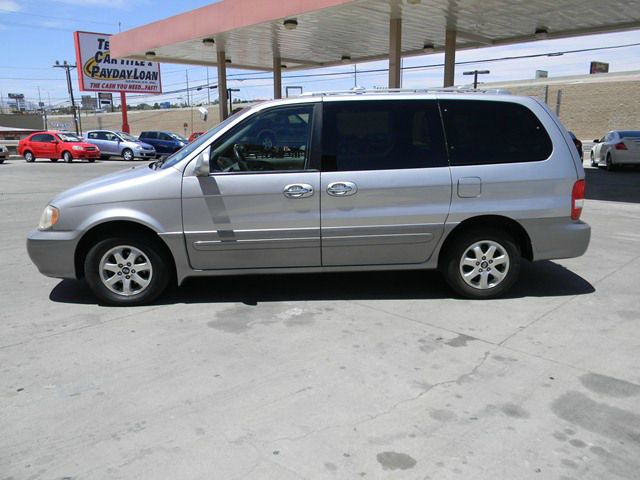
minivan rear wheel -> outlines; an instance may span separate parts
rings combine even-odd
[[[502,295],[512,287],[518,276],[521,263],[521,254],[512,237],[502,230],[489,228],[480,230],[472,230],[463,232],[456,237],[445,253],[442,269],[447,283],[459,294],[470,299],[482,299],[495,298]]]
[[[98,299],[108,305],[121,306],[131,306],[147,304],[154,300],[165,291],[169,283],[171,271],[170,265],[162,250],[154,239],[140,236],[106,238],[90,249],[85,259],[84,268],[86,281]]]

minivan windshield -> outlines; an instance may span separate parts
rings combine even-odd
[[[136,142],[139,140],[138,139],[131,135],[124,132],[115,132],[125,141]]]
[[[235,113],[205,133],[201,135],[192,142],[165,159],[154,163],[157,168],[167,168],[172,167],[192,153],[197,150],[210,139],[232,122],[235,121],[238,116],[245,113],[251,109],[244,109]]]

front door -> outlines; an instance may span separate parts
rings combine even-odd
[[[326,266],[413,264],[423,263],[429,259],[442,235],[451,200],[451,179],[438,109],[436,101],[422,100],[376,100],[346,101],[326,99],[323,113],[321,200],[322,262]]]
[[[243,269],[320,266],[320,174],[311,155],[314,118],[314,103],[306,103],[301,105],[276,107],[258,112],[215,141],[210,148],[211,174],[207,177],[185,176],[183,180],[183,218],[186,243],[191,266],[195,269]],[[274,146],[266,147],[256,142],[253,133],[256,124],[264,123],[264,115],[289,117],[293,113],[304,121],[306,126],[296,138],[291,137],[286,141],[276,137]]]

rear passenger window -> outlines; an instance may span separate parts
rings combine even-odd
[[[552,143],[544,127],[536,116],[526,107],[517,103],[477,100],[447,100],[440,103],[449,151],[449,158],[452,166],[543,161],[552,154]]]
[[[435,101],[413,101],[378,100],[366,101],[327,102],[324,106],[322,167],[323,171],[346,171],[424,168],[445,166],[447,162],[440,119]]]

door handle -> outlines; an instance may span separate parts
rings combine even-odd
[[[332,196],[338,196],[338,197],[354,195],[357,191],[357,187],[355,183],[351,182],[332,182],[327,187],[327,193]]]
[[[312,186],[308,184],[291,184],[284,187],[283,193],[285,197],[295,199],[300,198],[304,198],[312,196],[314,192],[314,190]]]

